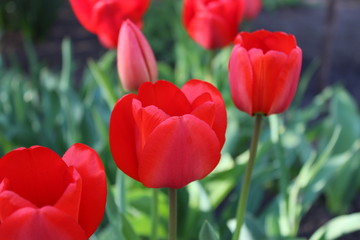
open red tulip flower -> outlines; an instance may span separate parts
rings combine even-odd
[[[259,14],[261,10],[262,6],[262,0],[245,0],[244,18],[244,19],[251,20],[257,17]]]
[[[294,36],[283,32],[271,32],[263,30],[259,30],[252,33],[243,32],[238,35],[235,41],[235,45],[232,51],[229,63],[229,76],[232,98],[237,108],[251,115],[258,114],[262,114],[267,115],[284,112],[289,107],[297,89],[302,63],[302,51],[298,46]]]
[[[120,31],[119,35],[119,39],[117,51],[117,64],[119,76],[123,87],[125,90],[130,91],[138,90],[139,87],[142,83],[147,81],[154,82],[157,80],[157,66],[154,54],[148,42],[142,33],[135,24],[133,24],[130,20],[126,20],[123,24]]]
[[[205,49],[214,49],[224,47],[232,43],[238,31],[238,27],[242,19],[244,8],[244,0],[184,0],[183,17],[183,22],[186,30],[192,39]]]
[[[170,82],[160,80],[154,83],[146,82],[139,87],[138,95],[128,94],[118,100],[112,112],[110,120],[110,146],[113,157],[118,167],[129,176],[150,188],[181,188],[193,181],[204,178],[217,166],[220,158],[220,152],[225,140],[225,133],[227,122],[225,105],[219,91],[209,83],[198,80],[190,80],[180,89]]]
[[[97,34],[101,43],[108,48],[116,48],[118,41],[118,36],[120,28],[124,20],[129,19],[140,27],[142,24],[142,18],[148,7],[151,0],[130,0],[132,1],[124,0],[70,0],[71,5],[74,12],[78,19],[85,29],[92,33]]]
[[[3,156],[0,160],[0,239],[13,240],[86,240],[93,234],[102,220],[105,208],[106,196],[106,179],[103,165],[97,153],[92,149],[82,144],[73,144],[62,158],[50,149],[39,146],[34,146],[30,148],[18,148]]]

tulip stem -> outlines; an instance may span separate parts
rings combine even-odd
[[[260,132],[262,118],[262,114],[256,114],[255,119],[255,123],[252,140],[251,142],[250,151],[249,161],[248,161],[244,178],[242,185],[237,211],[236,218],[236,227],[232,240],[239,240],[240,235],[242,226],[243,226],[244,219],[248,197],[250,186],[252,172],[254,165]]]
[[[169,188],[168,196],[169,198],[169,238],[167,239],[172,240],[176,240],[177,228],[177,190],[175,189]]]
[[[151,216],[151,235],[150,239],[153,240],[157,240],[157,236],[158,218],[158,203],[159,189],[155,189],[157,188],[153,189],[152,201]]]

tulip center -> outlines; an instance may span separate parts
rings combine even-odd
[[[239,44],[243,47],[248,51],[255,48],[262,50],[264,54],[272,50],[282,52],[288,54],[297,46],[296,39],[291,35],[280,32],[276,32],[274,33],[263,30],[259,30],[254,33],[250,33],[244,32],[239,34],[235,40],[235,44]]]

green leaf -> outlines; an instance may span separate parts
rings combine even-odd
[[[360,115],[358,111],[356,102],[344,88],[340,87],[336,87],[334,93],[330,106],[330,117],[332,122],[331,129],[335,126],[341,126],[341,132],[339,138],[339,140],[334,147],[334,153],[340,153],[345,151],[350,148],[355,141],[360,138]]]
[[[305,92],[307,89],[310,81],[318,69],[320,65],[320,61],[318,59],[314,59],[303,73],[302,73],[297,92],[295,97],[293,101],[292,108],[297,108],[300,106],[301,102],[303,99]]]
[[[128,218],[124,215],[126,214],[121,214],[122,226],[122,232],[126,240],[140,240],[140,238],[135,232],[132,226],[127,219]]]
[[[311,236],[310,240],[333,240],[338,239],[342,236],[356,231],[360,231],[360,213],[353,213],[355,214],[351,214],[337,217],[331,220],[321,227]]]
[[[202,226],[199,235],[199,240],[218,240],[219,238],[217,236],[215,231],[211,225],[208,221],[205,221]]]
[[[70,39],[66,38],[62,41],[62,66],[60,80],[60,89],[65,90],[69,88],[70,86],[71,80],[72,60],[72,51]]]
[[[90,60],[88,64],[92,74],[99,85],[102,91],[103,96],[106,100],[110,109],[112,109],[117,100],[117,98],[113,87],[109,78],[96,63],[92,60]]]

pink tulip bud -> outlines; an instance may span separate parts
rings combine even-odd
[[[157,80],[157,69],[156,60],[154,56],[153,52],[149,44],[146,39],[142,33],[135,24],[133,24],[130,20],[126,20],[123,24],[120,31],[119,36],[117,52],[117,63],[119,76],[124,89],[130,91],[137,90],[142,83],[147,81],[154,82]]]

